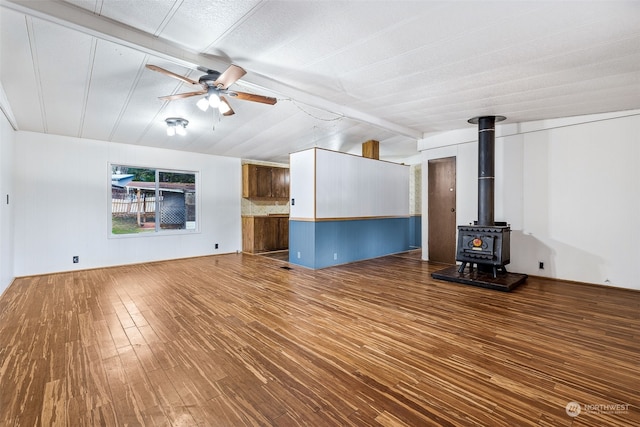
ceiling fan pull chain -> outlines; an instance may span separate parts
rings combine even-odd
[[[217,108],[213,108],[213,124],[212,128],[215,132],[215,127],[217,123],[221,122],[221,115],[222,117],[220,110]]]

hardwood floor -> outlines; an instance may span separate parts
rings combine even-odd
[[[16,279],[0,300],[0,426],[68,425],[255,426],[468,426],[640,426],[640,292],[530,278],[511,294],[430,279],[430,272],[443,267],[420,261],[414,254],[388,257],[314,271],[296,266],[286,271],[287,263],[269,257],[234,254]],[[581,403],[582,412],[574,418],[567,415],[566,405],[573,401]]]

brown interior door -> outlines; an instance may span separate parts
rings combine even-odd
[[[454,156],[448,158],[428,160],[428,257],[430,261],[451,264],[455,264],[456,242],[456,160]]]

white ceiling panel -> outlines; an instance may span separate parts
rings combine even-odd
[[[102,40],[97,40],[95,54],[91,66],[90,78],[91,84],[87,99],[82,131],[82,136],[102,140],[111,140],[115,131],[136,88],[139,78],[139,74],[130,73],[130,70],[137,69],[143,71],[146,57],[143,53],[124,48],[116,44]]]
[[[379,0],[373,1],[149,0],[131,1],[109,0],[68,1],[0,0],[0,80],[16,123],[24,130],[286,163],[289,153],[314,146],[360,154],[361,143],[371,138],[381,141],[381,157],[396,161],[416,158],[417,140],[425,133],[468,127],[467,118],[484,114],[507,115],[507,122],[520,122],[640,108],[640,1],[427,1]],[[200,96],[162,102],[157,97],[193,91],[194,87],[144,67],[149,63],[195,80],[205,73],[195,69],[199,64],[222,71],[233,62],[248,72],[229,89],[275,97],[279,100],[274,106],[228,98],[236,114],[221,118],[194,106]],[[165,118],[183,117],[190,121],[185,137],[166,137]]]
[[[177,11],[161,30],[160,37],[189,47],[199,52],[208,52],[215,48],[219,40],[241,23],[257,8],[261,7],[263,2],[256,0],[243,1],[239,0],[230,1],[224,0],[217,1],[175,2],[180,5]]]
[[[38,68],[34,66],[34,57],[32,53],[29,33],[32,29],[31,18],[9,10],[0,10],[0,27],[1,31],[0,44],[0,81],[7,96],[12,104],[6,107],[10,108],[16,120],[23,127],[28,125],[28,130],[36,132],[45,132],[45,116],[43,112],[44,108],[40,94],[39,78],[35,74]],[[13,82],[9,86],[4,82]]]
[[[33,31],[29,34],[36,48],[31,52],[35,59],[34,64],[39,81],[44,109],[45,120],[47,124],[47,131],[54,134],[74,136],[79,137],[85,111],[87,94],[90,86],[90,72],[95,50],[94,39],[88,36],[48,22],[33,19]],[[60,54],[60,46],[68,47],[71,52],[61,60]]]
[[[176,1],[140,0],[131,1],[73,0],[67,0],[67,2],[81,8],[86,9],[98,15],[140,30],[149,34],[158,35],[159,29],[163,28],[177,8],[180,3]]]

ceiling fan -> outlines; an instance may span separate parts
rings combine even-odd
[[[201,89],[191,92],[159,97],[159,99],[168,101],[201,95],[206,95],[198,101],[197,105],[201,110],[205,111],[210,107],[218,109],[222,115],[227,116],[233,115],[234,112],[227,100],[223,95],[227,95],[232,98],[262,103],[272,105],[276,104],[277,100],[276,98],[242,92],[227,89],[239,79],[247,73],[244,69],[235,65],[230,65],[223,73],[203,67],[197,66],[198,70],[206,73],[196,81],[189,78],[172,72],[152,64],[145,64],[148,69],[155,71],[189,84],[193,86],[199,86]]]

